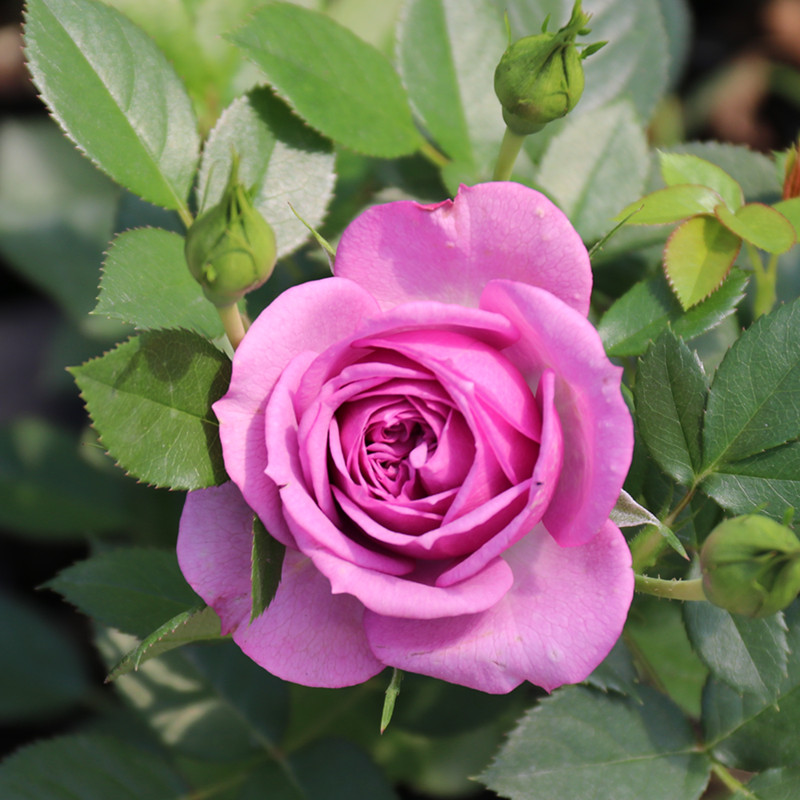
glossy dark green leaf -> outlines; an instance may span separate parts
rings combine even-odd
[[[84,698],[90,687],[87,667],[74,641],[56,624],[30,604],[0,592],[0,618],[4,619],[0,631],[0,673],[3,677],[3,690],[0,694],[0,717],[5,723],[40,717],[49,717],[62,714]]]
[[[736,514],[752,513],[756,508],[780,521],[788,508],[800,509],[800,442],[792,442],[737,461],[720,465],[703,483],[703,490],[712,497],[724,508]]]
[[[701,462],[701,433],[707,390],[707,385],[703,368],[697,356],[668,328],[660,336],[641,360],[634,391],[638,429],[655,460],[666,473],[685,485],[690,485]]]
[[[115,239],[107,255],[101,280],[98,301],[93,313],[129,322],[142,329],[181,328],[194,331],[209,338],[221,337],[223,328],[215,308],[205,298],[199,285],[190,275],[184,256],[184,238],[178,234],[158,229],[147,228],[123,232]]]
[[[612,305],[600,321],[598,330],[609,356],[618,357],[644,354],[650,341],[655,339],[669,323],[676,334],[688,341],[710,330],[731,315],[743,297],[748,275],[743,270],[733,269],[721,287],[705,300],[684,312],[663,277],[659,276],[636,284],[616,302]]]
[[[613,211],[640,196],[644,188],[650,165],[644,131],[631,102],[624,100],[589,112],[573,120],[569,118],[564,127],[551,141],[542,159],[536,183],[556,200],[586,242],[598,239],[613,226],[611,218]]]
[[[204,149],[197,190],[198,204],[204,210],[220,201],[229,176],[233,151],[239,156],[239,177],[246,187],[255,189],[254,201],[258,210],[271,225],[275,233],[279,256],[286,256],[310,237],[308,231],[292,210],[311,226],[317,229],[321,224],[332,196],[334,180],[334,155],[329,142],[307,126],[279,99],[268,89],[257,89],[238,99],[225,110],[212,132]]]
[[[653,800],[695,800],[700,797],[708,780],[710,763],[706,756],[698,752],[691,727],[678,708],[666,698],[646,687],[641,687],[641,701],[610,694],[602,694],[583,687],[568,687],[543,700],[524,716],[495,759],[479,779],[500,795],[515,800],[558,800],[581,797],[612,797],[616,800],[638,800],[643,797]]]
[[[668,280],[685,310],[691,308],[720,287],[728,274],[741,248],[741,240],[721,224],[714,216],[698,216],[687,220],[677,227],[670,236],[664,251],[664,268]]]
[[[96,164],[119,183],[149,201],[173,209],[184,209],[194,174],[199,144],[197,125],[188,95],[169,62],[148,36],[114,8],[93,0],[30,0],[26,20],[26,52],[30,69],[41,95],[67,134]]]
[[[604,691],[614,691],[637,698],[638,694],[639,682],[632,654],[621,638],[605,659],[591,674],[586,681],[589,685]]]
[[[103,356],[71,369],[103,444],[126,471],[144,482],[176,489],[194,489],[218,484],[226,480],[216,419],[210,406],[227,391],[230,375],[230,360],[199,335],[184,331],[152,331],[131,339]]]
[[[759,771],[775,767],[794,767],[800,765],[800,662],[796,655],[800,650],[800,605],[796,602],[784,612],[788,628],[787,639],[789,649],[792,654],[787,663],[787,673],[781,682],[776,696],[769,700],[755,694],[736,692],[720,680],[711,680],[705,690],[703,700],[703,717],[706,741],[714,755],[728,765],[752,771]]]
[[[284,730],[288,712],[288,685],[268,673],[243,654],[235,643],[225,642],[192,645],[168,652],[142,664],[138,670],[121,676],[115,682],[115,688],[140,713],[162,742],[179,755],[212,762],[264,758],[265,750],[278,758],[285,758],[274,749]],[[113,630],[106,630],[97,641],[105,662],[110,668],[137,645],[136,639]]]
[[[85,449],[73,435],[42,421],[30,419],[20,420],[0,431],[0,523],[11,531],[51,538],[82,538],[88,533],[105,533],[125,526],[127,507],[123,488],[114,476],[90,464],[85,457]]]
[[[798,786],[800,786],[800,767],[768,770],[756,776],[746,784],[746,792],[738,792],[733,795],[733,800],[753,800],[754,796],[758,800],[795,800]]]
[[[107,680],[114,680],[123,675],[138,669],[141,664],[168,651],[184,645],[199,641],[217,640],[221,637],[219,617],[211,607],[199,606],[179,613],[143,639],[141,643],[128,653],[109,670]]]
[[[624,633],[626,642],[640,668],[648,679],[668,694],[670,698],[692,717],[699,718],[701,711],[701,693],[709,671],[692,649],[683,620],[681,604],[650,596],[637,594],[630,610]]]
[[[143,637],[180,613],[196,607],[201,602],[181,574],[174,552],[139,548],[120,548],[77,563],[67,568],[44,585],[58,592],[81,611],[106,625]]]
[[[767,703],[775,700],[786,673],[789,654],[786,637],[786,626],[781,613],[761,619],[753,619],[737,614],[732,614],[709,603],[694,602],[684,604],[684,616],[689,637],[694,649],[715,676],[739,692],[747,692]]]
[[[0,768],[0,795],[6,800],[83,800],[141,800],[146,797],[155,800],[179,800],[187,795],[188,787],[172,766],[159,756],[128,743],[106,736],[94,735],[90,736],[70,736],[38,742],[19,751],[7,759]]]
[[[257,10],[244,24],[228,37],[264,71],[271,86],[313,127],[336,142],[364,154],[389,158],[413,153],[423,142],[413,123],[406,95],[397,73],[378,51],[326,16],[288,3],[272,3]]]
[[[712,383],[704,432],[704,466],[709,470],[744,459],[796,439],[800,433],[800,301],[796,301],[758,319],[738,340],[724,358]]]
[[[255,515],[253,519],[251,566],[252,599],[251,622],[263,612],[270,604],[274,598],[281,580],[285,546],[272,537],[268,532],[259,518]]]

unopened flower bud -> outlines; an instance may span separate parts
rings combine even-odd
[[[575,37],[591,32],[585,27],[591,17],[581,10],[581,0],[576,0],[569,23],[555,33],[546,32],[547,20],[541,34],[525,37],[510,45],[503,55],[496,69],[494,79],[495,92],[503,107],[503,118],[508,128],[514,133],[522,136],[537,132],[548,123],[564,116],[575,107],[584,90],[584,76],[582,60],[602,47],[605,42],[590,45],[580,52],[576,48]]]
[[[246,294],[262,285],[271,276],[276,260],[276,243],[272,228],[254,206],[251,194],[238,180],[238,159],[234,157],[227,186],[220,202],[198,217],[187,233],[184,251],[189,270],[202,287],[205,295],[215,306],[222,308],[234,304]]]
[[[700,556],[704,592],[710,602],[729,611],[753,617],[763,617],[775,613],[789,605],[800,592],[800,541],[790,529],[767,517],[759,515],[746,515],[727,520],[717,526],[704,543]]]
[[[785,161],[782,200],[788,200],[800,196],[800,162],[797,157],[798,153],[798,145],[796,144],[789,148]]]

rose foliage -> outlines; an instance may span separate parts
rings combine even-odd
[[[258,317],[235,354],[230,390],[215,406],[230,483],[189,493],[181,522],[178,551],[182,571],[245,653],[273,674],[300,684],[335,687],[359,683],[390,666],[501,694],[528,680],[547,689],[584,679],[606,655],[621,632],[633,591],[630,553],[619,530],[609,519],[631,459],[632,422],[620,392],[620,370],[608,361],[596,331],[587,319],[592,278],[586,249],[564,215],[543,196],[517,183],[495,183],[462,188],[455,200],[429,206],[403,201],[372,207],[347,227],[338,248],[333,277],[289,288]],[[251,622],[251,539],[254,512],[286,549],[280,586],[267,610]]]

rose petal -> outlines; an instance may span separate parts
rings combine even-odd
[[[373,206],[349,224],[338,245],[334,271],[337,276],[349,278],[368,290],[384,309],[421,299],[477,307],[482,289],[490,280],[504,278],[537,286],[557,296],[585,316],[588,311],[592,279],[587,250],[564,214],[543,195],[519,183],[505,182],[461,187],[455,200],[431,206],[402,202]]]
[[[563,684],[583,681],[605,657],[621,633],[633,593],[633,574],[630,568],[630,552],[621,532],[608,521],[592,541],[580,547],[560,548],[542,525],[507,551],[504,557],[514,570],[514,584],[501,601],[483,613],[423,621],[393,618],[368,611],[364,618],[367,637],[377,657],[389,665],[492,693],[506,693],[527,680],[549,691]]]
[[[247,655],[277,677],[311,686],[339,687],[361,683],[384,669],[367,645],[362,625],[363,607],[355,598],[344,595],[333,597],[328,582],[304,556],[287,547],[281,581],[275,597],[266,611],[250,625],[251,597],[250,573],[253,513],[234,484],[226,484],[189,493],[181,519],[177,549],[179,563],[185,577],[197,592],[221,617],[223,634],[233,631],[233,638]]]
[[[275,383],[290,360],[304,351],[320,352],[360,328],[365,320],[379,313],[375,302],[369,294],[352,282],[332,278],[299,285],[284,292],[259,315],[235,353],[230,388],[224,397],[213,406],[220,423],[220,434],[227,473],[240,489],[248,503],[269,527],[272,534],[285,544],[291,544],[291,536],[281,519],[279,498],[275,486],[263,473],[267,458],[264,437],[264,408]]]
[[[538,288],[508,281],[497,281],[488,285],[481,299],[482,307],[504,314],[520,331],[520,339],[505,352],[532,384],[536,383],[544,369],[552,369],[556,375],[556,403],[564,436],[564,462],[554,496],[544,518],[545,525],[560,544],[570,546],[589,542],[605,521],[616,502],[630,464],[633,445],[632,420],[620,391],[621,370],[608,360],[596,330],[587,320],[556,298]]]

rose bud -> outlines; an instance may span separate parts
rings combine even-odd
[[[575,107],[581,97],[584,87],[583,59],[600,49],[606,42],[590,45],[579,53],[574,42],[576,35],[587,35],[590,31],[585,27],[591,16],[581,11],[581,0],[576,0],[569,23],[555,33],[548,33],[546,20],[541,34],[525,37],[510,45],[503,55],[496,69],[494,79],[495,92],[503,107],[503,117],[508,128],[515,134],[526,135],[537,132],[548,123],[564,116]]]
[[[276,243],[272,228],[253,205],[252,194],[238,181],[238,159],[234,158],[227,186],[220,202],[199,216],[187,232],[184,251],[189,270],[202,287],[206,297],[218,308],[230,307],[246,294],[262,285],[271,276],[276,260]]]
[[[729,611],[753,617],[763,617],[773,614],[789,605],[800,591],[800,541],[790,529],[767,517],[759,515],[746,515],[727,520],[716,527],[704,544],[700,556],[705,594],[710,602]]]

